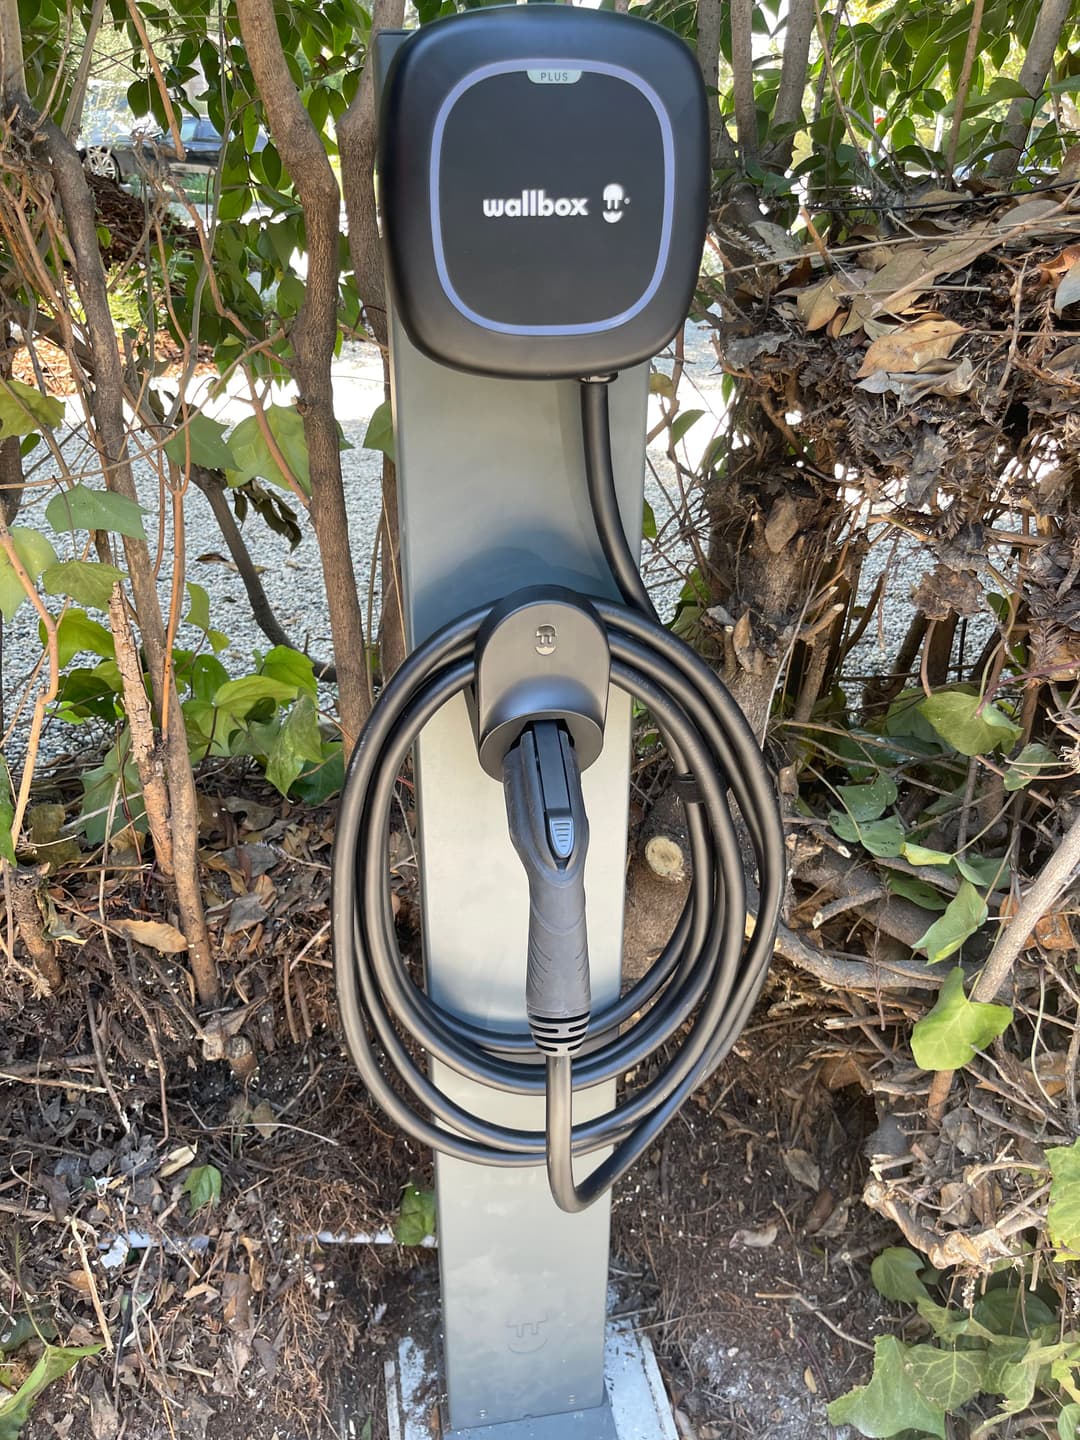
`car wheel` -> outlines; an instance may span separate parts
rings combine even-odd
[[[100,176],[119,183],[121,177],[119,166],[113,154],[109,148],[104,146],[90,146],[86,151],[84,158],[84,167],[89,174]]]

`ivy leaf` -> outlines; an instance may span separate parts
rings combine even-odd
[[[984,1376],[984,1388],[987,1392],[1003,1396],[1005,1413],[1014,1414],[1024,1410],[1031,1404],[1041,1370],[1064,1356],[1071,1347],[1061,1343],[1046,1345],[1035,1339],[1017,1338],[1013,1339],[998,1339],[987,1355]]]
[[[315,705],[309,696],[302,695],[285,718],[267,754],[266,778],[282,795],[286,795],[303,770],[306,763],[317,764],[323,757],[323,745]]]
[[[48,566],[55,564],[57,557],[50,542],[36,530],[27,527],[17,526],[9,530],[16,554],[20,562],[32,579],[36,580]],[[0,550],[0,612],[5,620],[10,620],[27,597],[22,584],[6,553]]]
[[[907,1359],[911,1379],[925,1400],[947,1412],[956,1411],[983,1390],[986,1353],[979,1350],[961,1350],[941,1348],[930,1343],[910,1347]]]
[[[942,691],[925,698],[918,707],[934,729],[952,748],[969,757],[988,753],[997,748],[1010,749],[1021,733],[1020,727],[996,705],[984,702],[980,696],[957,691]]]
[[[887,1247],[871,1264],[871,1276],[874,1286],[883,1297],[889,1300],[906,1303],[914,1303],[920,1299],[929,1298],[927,1288],[918,1275],[926,1263],[925,1258],[905,1246]]]
[[[895,816],[860,824],[850,816],[834,809],[828,816],[830,826],[841,839],[860,844],[873,855],[881,857],[893,857],[899,855],[904,845],[904,832],[900,821]]]
[[[642,535],[644,539],[655,540],[657,536],[657,528],[655,514],[650,502],[646,498],[643,502],[642,521]]]
[[[220,1170],[211,1164],[190,1169],[181,1190],[189,1199],[190,1213],[193,1215],[204,1208],[216,1206],[221,1196],[222,1184],[222,1175]]]
[[[164,445],[165,454],[176,464],[182,467],[187,463],[188,453],[192,463],[206,469],[226,471],[234,466],[233,454],[224,438],[227,426],[201,413],[196,413],[190,420],[185,429],[174,434]]]
[[[272,454],[257,417],[252,414],[239,423],[230,435],[229,446],[232,461],[227,472],[230,485],[240,485],[257,478],[262,478],[284,489],[290,489],[289,481]],[[302,418],[294,406],[271,406],[264,409],[264,419],[277,447],[297,483],[305,494],[310,494],[310,468]]]
[[[847,813],[857,822],[867,822],[876,820],[883,815],[885,810],[896,801],[898,791],[895,783],[888,775],[880,775],[870,784],[837,786],[837,792]]]
[[[969,880],[964,879],[955,897],[948,903],[942,916],[930,926],[913,948],[924,950],[930,963],[940,962],[956,952],[987,920],[988,909],[985,899]]]
[[[929,848],[914,843],[905,843],[902,853],[904,857],[910,864],[920,866],[948,865],[954,860],[952,853]]]
[[[933,1007],[913,1028],[911,1046],[916,1064],[925,1071],[953,1070],[963,1068],[977,1053],[1005,1030],[1012,1021],[1012,1010],[1006,1006],[970,1001],[964,994],[964,971],[958,965],[948,976]]]
[[[383,452],[393,463],[395,460],[395,443],[393,426],[392,409],[389,401],[383,401],[373,413],[366,430],[363,442],[363,448]]]
[[[1061,762],[1055,752],[1043,744],[1035,742],[1027,744],[1010,764],[1005,774],[1003,784],[1006,791],[1013,792],[1024,788],[1038,778],[1041,770],[1050,767],[1059,766]]]
[[[1068,1146],[1047,1147],[1046,1157],[1052,1177],[1047,1215],[1047,1228],[1052,1243],[1063,1251],[1075,1252],[1066,1258],[1073,1258],[1080,1253],[1080,1138]]]
[[[80,604],[107,611],[114,583],[123,582],[124,574],[114,566],[101,563],[79,560],[70,560],[48,566],[41,577],[47,594],[68,596]]]
[[[77,529],[106,531],[146,541],[146,535],[142,520],[142,507],[126,497],[106,490],[97,490],[80,483],[57,493],[46,507],[45,516],[55,532],[65,534]]]
[[[435,1232],[436,1215],[434,1191],[422,1190],[411,1184],[404,1189],[399,1215],[394,1227],[394,1238],[402,1245],[416,1246]]]
[[[874,1343],[874,1369],[870,1382],[840,1397],[828,1406],[828,1416],[833,1425],[849,1424],[866,1437],[894,1437],[907,1430],[927,1433],[945,1440],[945,1408],[924,1399],[905,1365],[910,1349],[893,1336],[877,1336]]]
[[[1010,874],[1010,868],[1007,862],[997,857],[984,857],[972,854],[955,856],[955,867],[963,877],[974,885],[984,889],[1004,887]]]
[[[890,871],[884,876],[889,891],[910,900],[921,907],[933,911],[941,911],[947,909],[948,899],[925,881],[901,872]]]
[[[54,429],[63,422],[65,406],[61,400],[43,395],[36,388],[13,379],[0,380],[0,439],[31,434],[41,428]]]
[[[1057,1317],[1039,1296],[1021,1285],[1002,1285],[989,1290],[975,1302],[972,1313],[975,1318],[996,1336],[1031,1338],[1039,1326],[1057,1327]]]

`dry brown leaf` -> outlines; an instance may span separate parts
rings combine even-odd
[[[112,928],[121,935],[162,953],[171,954],[181,953],[189,948],[187,940],[180,930],[166,922],[120,919],[112,922]]]
[[[1065,372],[1080,369],[1080,345],[1075,344],[1069,346],[1050,359],[1048,365],[1052,370]]]
[[[781,1151],[781,1156],[784,1166],[796,1181],[816,1193],[820,1187],[820,1169],[817,1163],[805,1149],[792,1148]]]
[[[1053,951],[1072,951],[1076,944],[1067,914],[1060,912],[1051,912],[1041,917],[1036,923],[1034,931],[1034,939],[1042,949]]]
[[[758,1229],[747,1228],[738,1230],[733,1234],[729,1243],[729,1248],[735,1248],[741,1246],[752,1248],[767,1248],[774,1243],[778,1235],[779,1227],[777,1222],[772,1222],[767,1225]]]
[[[840,308],[843,283],[839,277],[834,275],[822,282],[799,293],[796,300],[797,310],[809,332],[825,327]]]
[[[918,298],[920,292],[916,289],[906,289],[928,268],[928,254],[923,248],[899,249],[861,290],[854,294],[850,319],[844,333],[853,333],[871,319],[889,306],[883,303],[888,296],[904,288],[904,308],[910,307]]]
[[[1055,312],[1059,314],[1068,306],[1080,301],[1080,258],[1078,258],[1061,280],[1055,293],[1054,306]]]
[[[860,379],[880,370],[892,373],[916,373],[927,362],[946,358],[959,338],[966,332],[956,321],[935,319],[922,319],[886,334],[873,341],[867,351],[857,376]]]

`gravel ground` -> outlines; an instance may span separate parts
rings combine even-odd
[[[350,515],[350,538],[362,595],[366,595],[372,551],[379,521],[381,455],[362,447],[368,421],[383,397],[379,353],[371,345],[346,344],[334,367],[335,408],[350,448],[341,455]],[[331,654],[318,553],[311,527],[302,517],[303,539],[294,551],[252,513],[243,528],[271,603],[294,644],[320,657]],[[250,614],[240,577],[221,557],[226,549],[205,498],[192,487],[186,503],[187,578],[204,586],[210,594],[212,623],[231,638],[221,658],[232,673],[241,674],[250,669],[254,652],[269,647]],[[645,491],[658,523],[658,544],[646,542],[643,569],[661,614],[671,615],[692,560],[691,546],[678,536],[678,516],[683,510],[676,474],[660,443],[648,451]],[[855,663],[859,669],[874,669],[895,649],[911,618],[910,590],[925,568],[922,547],[909,541],[893,557],[890,545],[877,546],[864,570],[863,585],[868,594],[882,566],[892,563],[895,573],[881,628],[864,639]],[[716,432],[723,409],[720,377],[708,327],[690,324],[686,331],[686,368],[680,398],[682,408],[704,411],[685,436],[686,462],[695,466]],[[26,604],[4,629],[3,674],[5,713],[8,723],[40,651],[36,616]],[[74,405],[69,402],[67,425],[57,433],[73,472],[84,469],[89,484],[96,484],[95,463],[82,438]],[[48,722],[42,754],[54,758],[70,750],[85,751],[90,738],[55,720]],[[233,425],[251,412],[238,380],[224,395],[206,402],[207,414]],[[152,520],[158,509],[158,480],[149,462],[141,461],[134,466],[140,494]],[[25,723],[16,724],[3,749],[16,766],[25,747]],[[51,492],[43,485],[40,499],[25,508],[20,521],[45,527],[41,511]],[[171,582],[171,554],[166,554],[160,577],[163,595]],[[286,404],[296,392],[287,386],[275,388],[271,400]],[[43,481],[56,471],[48,459],[34,478]],[[192,399],[205,396],[208,380],[194,382]],[[650,428],[659,417],[658,399],[650,398]],[[196,643],[199,637],[180,628],[179,643]],[[671,369],[669,358],[660,360],[660,368]]]

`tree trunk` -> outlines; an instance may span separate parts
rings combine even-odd
[[[94,385],[87,397],[91,418],[91,438],[98,455],[107,487],[135,503],[139,503],[128,449],[123,407],[123,379],[120,354],[108,301],[108,291],[99,247],[93,198],[76,148],[51,120],[36,115],[24,99],[17,117],[28,138],[36,135],[36,147],[47,161],[57,190],[73,259],[74,282],[84,311],[86,332],[93,361]],[[175,686],[165,684],[166,669],[170,664],[154,571],[146,541],[125,536],[124,548],[141,636],[147,659],[153,700],[164,741],[173,837],[173,872],[167,876],[175,883],[176,898],[199,998],[207,1005],[218,998],[218,980],[202,903],[197,864],[197,802],[181,709]]]
[[[274,141],[301,199],[307,236],[308,270],[304,301],[290,335],[295,358],[292,369],[299,388],[298,409],[302,417],[311,475],[311,513],[321,556],[338,679],[340,721],[347,753],[358,737],[370,710],[367,657],[362,618],[349,542],[348,513],[344,495],[337,424],[334,416],[331,368],[337,333],[340,219],[340,193],[325,148],[306,111],[288,70],[271,0],[238,0],[237,15],[252,71]]]
[[[1044,89],[1061,33],[1072,7],[1073,0],[1041,0],[1032,35],[1019,76],[1019,82],[1032,98],[1016,98],[1011,102],[1006,122],[1005,136],[1006,146],[994,155],[987,169],[988,175],[1003,178],[1015,176],[1026,145],[1037,102]]]
[[[357,289],[368,327],[382,352],[385,400],[389,403],[388,334],[385,286],[374,184],[377,120],[373,40],[378,31],[402,28],[404,17],[404,0],[375,0],[372,16],[371,41],[357,93],[337,127],[343,190],[347,214],[350,252]],[[401,589],[396,472],[393,462],[384,456],[382,481],[383,521],[381,564],[382,614],[380,630],[380,656],[382,676],[384,683],[402,662],[405,652]]]

